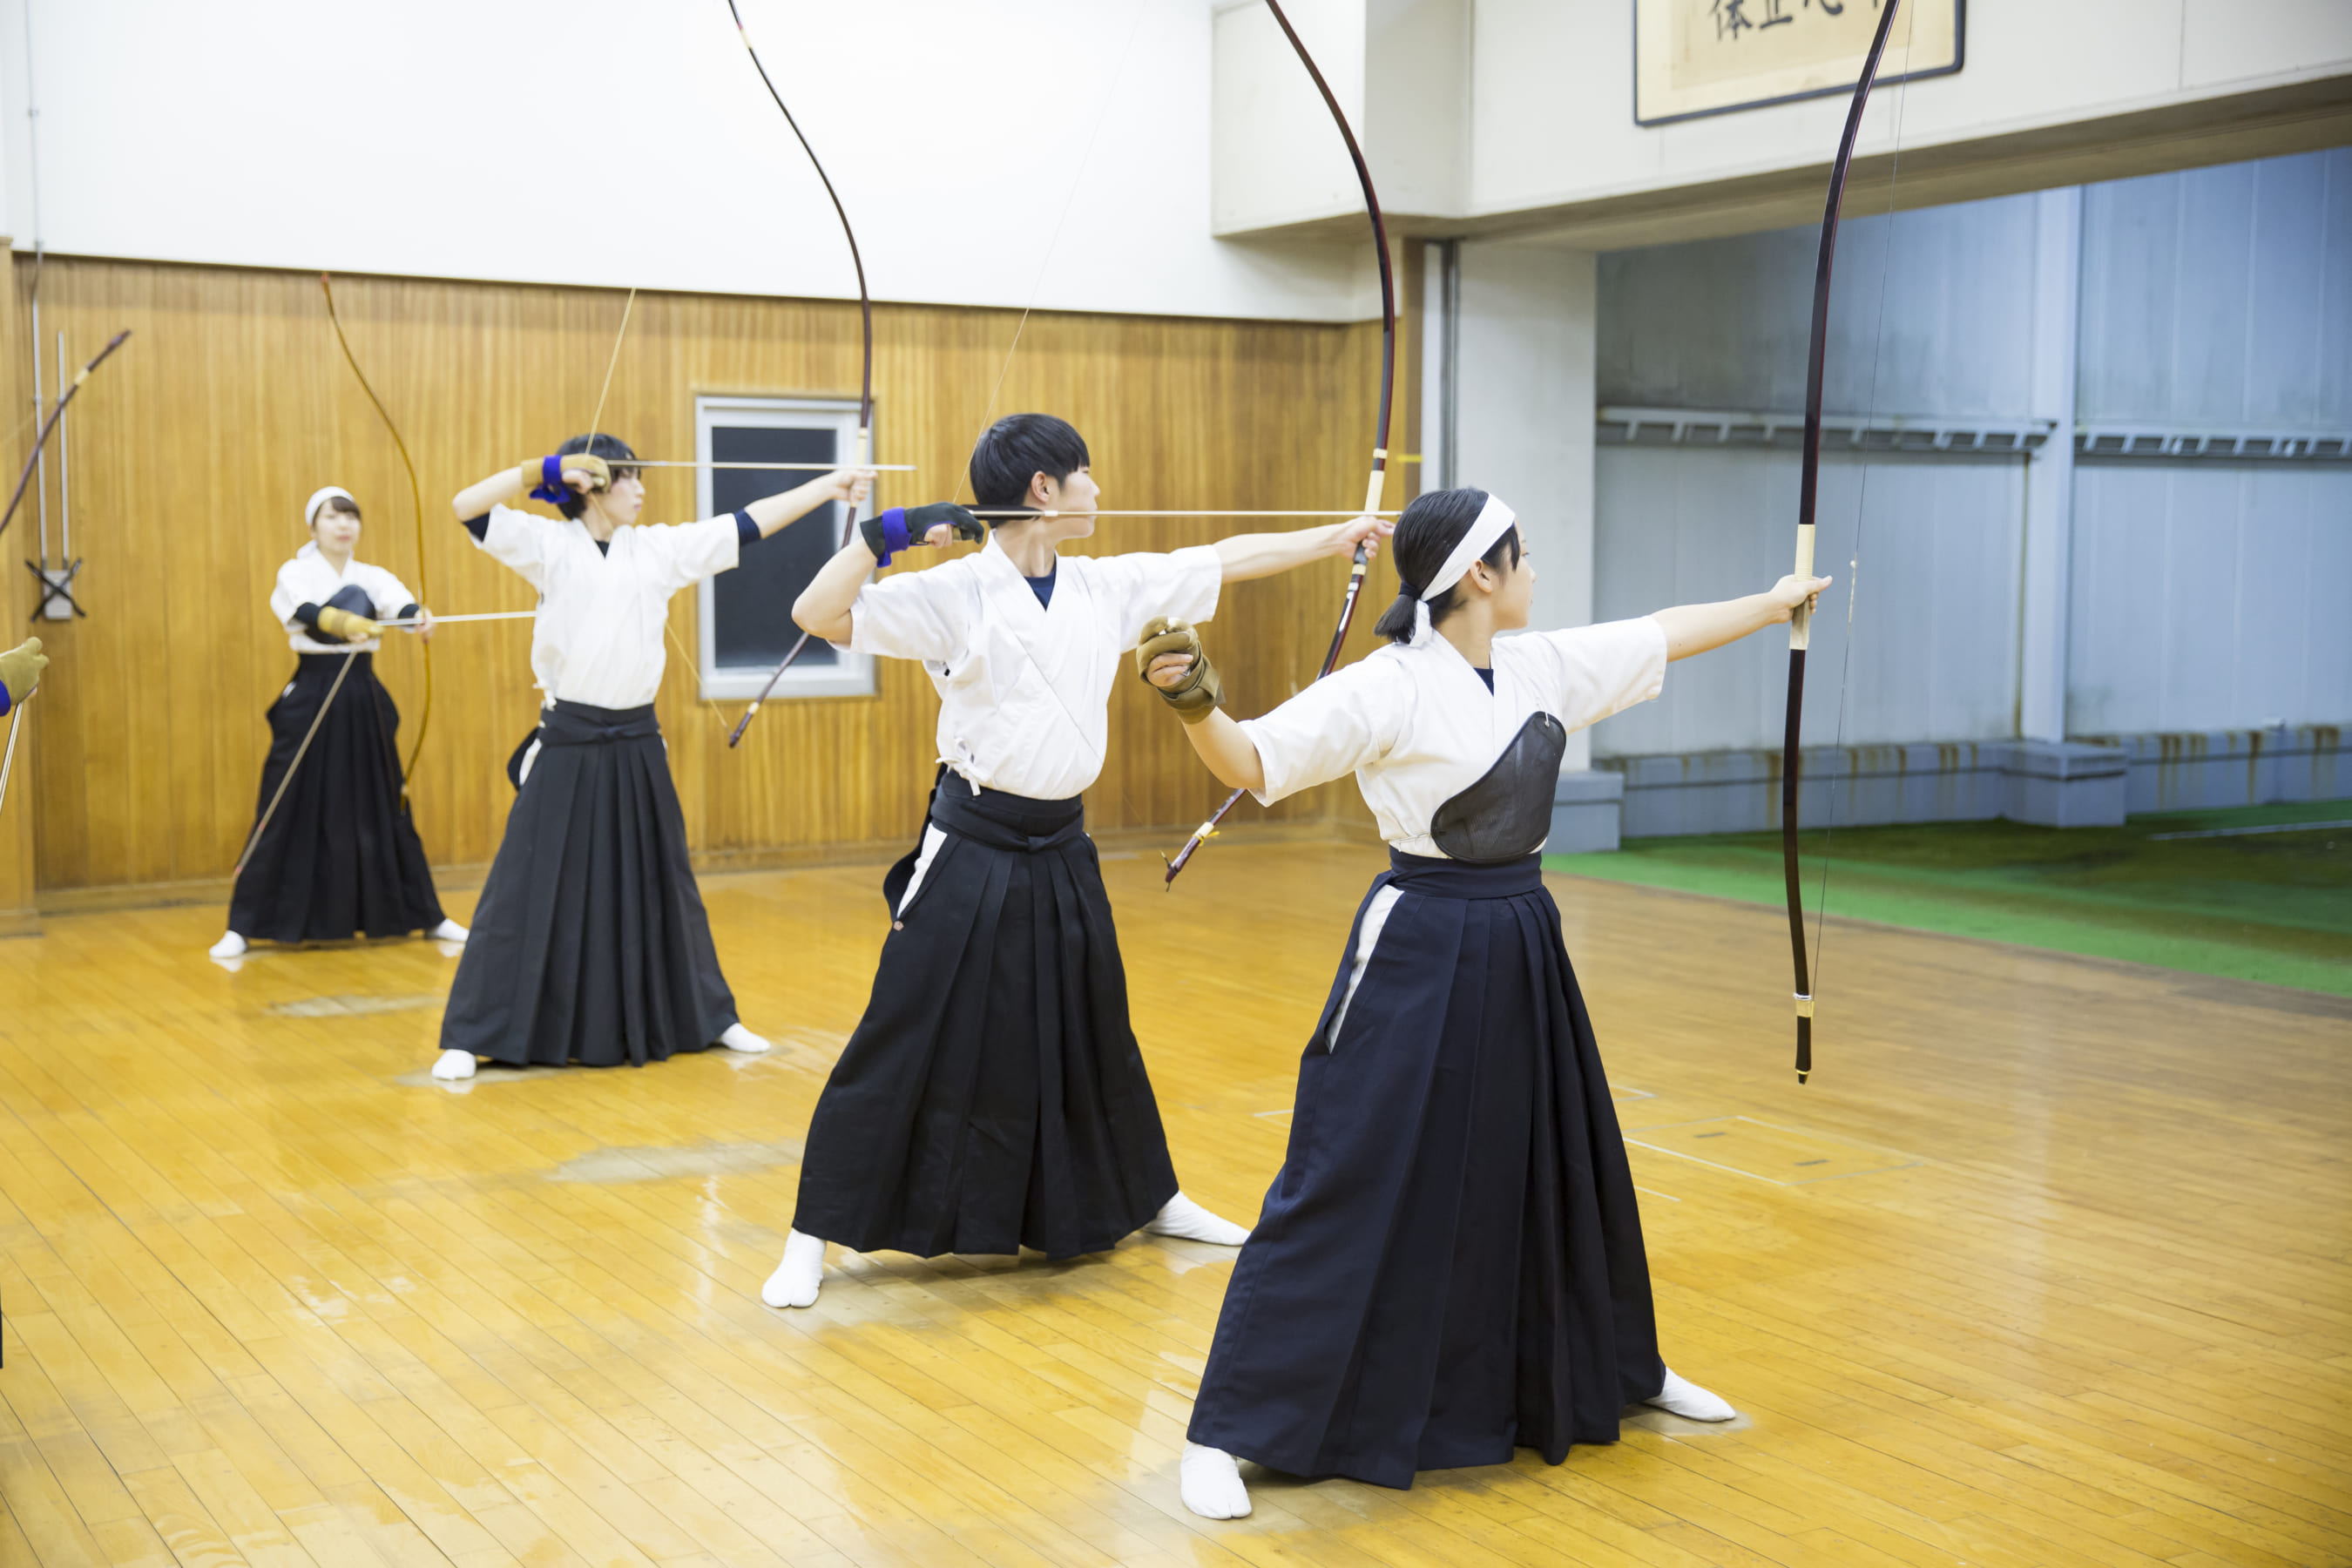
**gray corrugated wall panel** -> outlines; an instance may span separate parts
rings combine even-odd
[[[2090,185],[2084,189],[2083,281],[2077,405],[2085,422],[2225,426],[2261,426],[2340,429],[2352,424],[2352,149],[2335,150]]]
[[[1883,186],[1850,189],[1840,231],[1824,405],[1833,410],[2014,416],[2028,406],[2034,210],[2032,196],[2008,197],[1885,216]],[[1818,226],[1811,224],[1770,233],[1617,252],[1601,256],[1597,376],[1601,402],[1657,406],[1792,409],[1802,407]]]
[[[2352,468],[2147,463],[2078,466],[2070,595],[2068,732],[2077,734],[2189,731],[2352,721]]]
[[[1941,738],[2002,740],[2014,735],[2022,479],[2021,461],[1857,460],[1832,457],[1824,463],[1818,514],[1817,568],[1838,579],[1815,618],[1808,670],[1804,738],[1807,745],[1899,743]],[[1610,447],[1596,454],[1595,618],[1627,618],[1673,605],[1727,598],[1759,591],[1790,570],[1801,463],[1794,452]],[[1776,747],[1781,735],[1788,661],[1785,632],[1768,629],[1732,647],[1670,667],[1661,698],[1603,721],[1592,731],[1594,757]],[[1860,598],[1853,604],[1855,658],[1844,658],[1858,515],[1862,516]]]

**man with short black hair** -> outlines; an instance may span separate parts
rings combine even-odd
[[[982,551],[920,572],[867,580],[887,553],[858,539],[822,568],[793,609],[800,626],[852,651],[921,660],[942,700],[937,732],[940,765],[919,843],[883,880],[892,916],[868,1007],[822,1093],[806,1141],[797,1209],[782,1261],[761,1292],[770,1306],[810,1306],[819,1293],[826,1242],[862,1251],[1008,1254],[1028,1246],[1058,1258],[1107,1249],[1138,1229],[1238,1247],[1248,1232],[1198,1207],[1179,1191],[1152,1091],[1129,1020],[1122,960],[1079,795],[1103,770],[1109,695],[1119,660],[1156,617],[1208,620],[1223,584],[1375,547],[1389,525],[1368,517],[1289,533],[1245,535],[1171,552],[1059,557],[1059,544],[1093,534],[1099,489],[1080,433],[1054,416],[1020,413],[996,422],[976,446],[969,468],[979,510],[1000,517]],[[883,521],[887,547],[912,541],[941,508]]]

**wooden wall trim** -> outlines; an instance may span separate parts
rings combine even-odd
[[[22,817],[40,889],[190,881],[225,875],[248,830],[267,734],[264,714],[293,663],[266,609],[275,568],[302,542],[301,500],[321,483],[352,489],[368,514],[361,554],[415,582],[416,537],[396,452],[340,359],[313,273],[50,258],[43,288],[43,326],[79,353],[127,325],[137,336],[74,405],[74,508],[90,619],[56,627],[56,664]],[[1376,378],[1377,327],[1036,312],[1029,316],[992,412],[1048,409],[1086,433],[1112,507],[1344,507],[1360,483]],[[615,291],[352,276],[335,284],[352,344],[407,439],[420,470],[436,609],[528,608],[528,586],[475,550],[445,508],[457,488],[576,433],[593,409],[624,299]],[[698,703],[675,654],[658,703],[696,852],[744,855],[911,838],[931,773],[936,699],[919,668],[884,660],[876,697],[772,702],[737,752],[722,743],[739,705]],[[641,293],[602,422],[646,452],[690,456],[694,392],[850,395],[857,384],[857,311],[844,302]],[[415,788],[418,826],[436,864],[476,865],[493,854],[511,795],[501,767],[535,713],[524,623],[447,628],[435,645],[436,710]],[[879,459],[919,464],[919,474],[885,476],[885,502],[937,499],[952,488],[1018,324],[1017,311],[886,304],[876,309]],[[1262,711],[1311,675],[1341,595],[1343,562],[1230,589],[1209,634],[1238,712]],[[1111,714],[1109,766],[1087,802],[1097,826],[1172,828],[1171,847],[1221,794],[1140,683],[1120,681]],[[1236,531],[1213,520],[1106,520],[1098,549],[1169,549]],[[1353,784],[1343,781],[1249,817],[1367,820]],[[419,693],[414,646],[396,641],[378,663],[410,725]],[[649,521],[685,520],[695,491],[684,470],[650,476]],[[1369,586],[1348,657],[1369,650],[1370,620],[1395,590],[1385,559]],[[671,605],[679,645],[697,647],[691,593]],[[26,270],[18,267],[8,345],[24,342]],[[8,825],[0,823],[0,908],[12,893]],[[0,344],[18,377],[22,351]]]

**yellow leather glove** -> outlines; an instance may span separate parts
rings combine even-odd
[[[49,660],[42,652],[42,643],[38,637],[32,637],[15,648],[0,654],[0,685],[5,685],[11,709],[21,703],[38,684]]]
[[[1143,638],[1136,651],[1138,672],[1188,725],[1202,722],[1223,700],[1222,682],[1209,659],[1195,628],[1186,620],[1155,617],[1143,629]],[[1174,686],[1161,686],[1150,679],[1150,667],[1157,658],[1171,654],[1189,655],[1192,661]]]
[[[318,617],[319,629],[351,642],[362,641],[380,637],[383,628],[374,620],[338,607],[325,606],[320,610]]]

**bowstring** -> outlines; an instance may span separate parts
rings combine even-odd
[[[1872,353],[1862,432],[1865,443],[1874,412],[1883,346],[1887,289],[1895,241],[1895,195],[1910,75],[1911,53],[1919,7],[1915,3],[1906,22],[1903,79],[1896,83],[1893,112],[1894,131],[1886,198],[1886,234],[1882,254],[1882,271],[1874,321]],[[1846,705],[1859,586],[1859,568],[1867,515],[1867,489],[1872,466],[1865,458],[1858,488],[1855,512],[1855,536],[1849,565],[1848,613],[1841,664],[1840,691],[1832,748],[1843,752]],[[1829,782],[1829,805],[1824,817],[1816,902],[1811,989],[1816,996],[1822,992],[1821,966],[1826,927],[1826,894],[1830,871],[1830,847],[1835,832],[1837,776],[1833,772]]]

